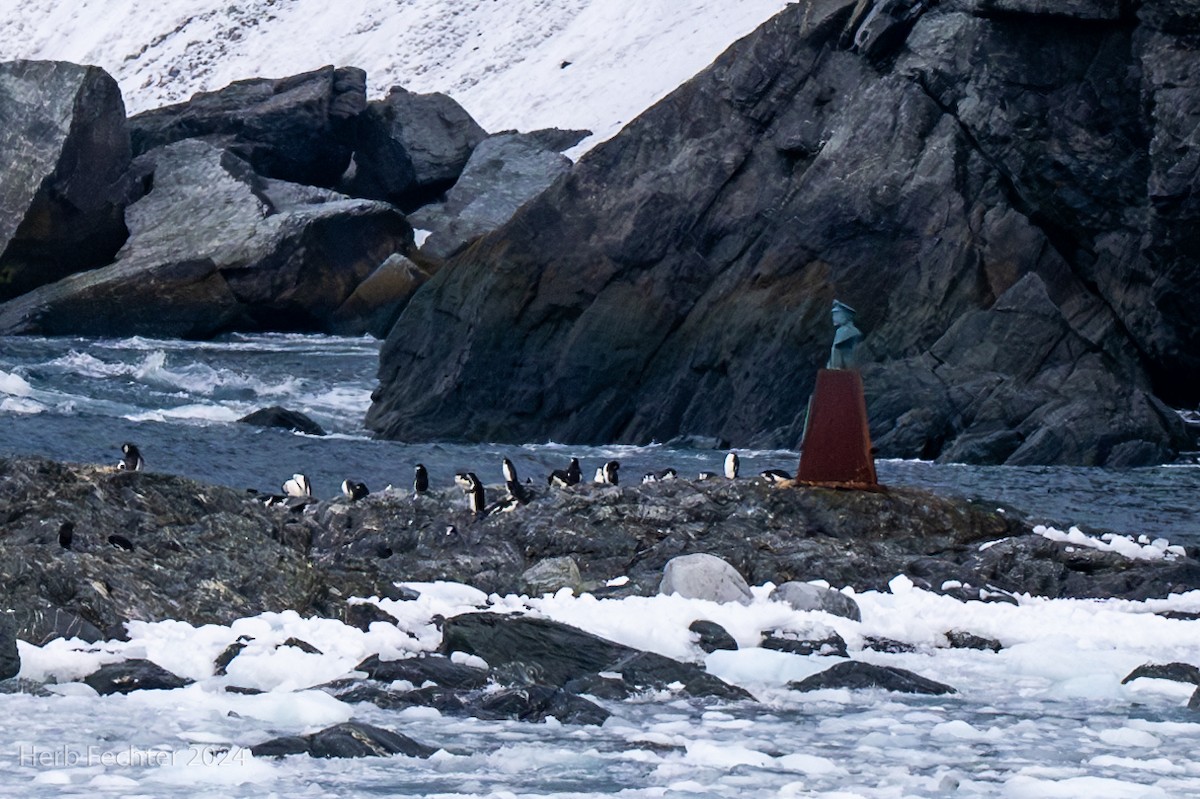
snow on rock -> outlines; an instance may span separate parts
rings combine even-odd
[[[169,0],[151,5],[130,0],[22,0],[7,4],[0,19],[0,61],[21,58],[64,60],[102,66],[119,81],[130,114],[184,100],[197,91],[210,91],[247,77],[283,77],[332,64],[366,69],[370,97],[382,97],[393,84],[418,92],[445,92],[458,101],[487,129],[584,128],[595,132],[576,152],[608,138],[634,117],[710,63],[724,49],[787,5],[786,0],[515,0],[481,3],[448,3],[443,0],[345,0],[336,4],[317,0]]]
[[[1146,560],[1173,559],[1187,555],[1183,546],[1171,545],[1166,538],[1156,538],[1151,540],[1145,535],[1136,540],[1131,537],[1107,532],[1097,537],[1087,535],[1074,525],[1065,532],[1052,527],[1038,525],[1033,528],[1033,532],[1048,539],[1107,552],[1114,552],[1130,559]]]

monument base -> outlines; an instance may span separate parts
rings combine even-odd
[[[847,487],[871,488],[878,486],[871,446],[862,378],[857,370],[823,369],[818,371],[816,384],[810,405],[796,481],[806,483],[835,484]]]

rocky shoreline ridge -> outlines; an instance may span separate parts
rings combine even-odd
[[[226,623],[270,610],[331,618],[362,629],[399,623],[382,600],[404,602],[420,597],[407,583],[457,582],[483,589],[473,611],[435,620],[440,644],[399,660],[370,656],[348,676],[319,687],[347,704],[366,702],[388,711],[423,705],[448,715],[600,725],[612,712],[604,706],[641,692],[667,690],[710,701],[754,701],[754,696],[690,663],[624,646],[565,624],[491,608],[491,595],[552,593],[564,589],[612,598],[670,593],[717,602],[752,602],[749,584],[776,583],[771,600],[858,621],[855,594],[826,588],[885,589],[896,578],[964,602],[1017,602],[1019,595],[1145,599],[1200,588],[1200,563],[1176,546],[1156,559],[1140,559],[1034,534],[1016,511],[906,488],[861,491],[770,483],[761,479],[676,480],[633,486],[532,487],[530,504],[477,520],[457,489],[418,495],[392,488],[363,497],[268,506],[256,495],[173,476],[25,458],[0,460],[0,606],[0,685],[20,670],[15,638],[40,646],[60,636],[95,642],[125,638],[127,621],[182,620],[194,625]],[[954,688],[895,667],[859,662],[836,632],[820,624],[762,631],[761,648],[843,660],[788,689],[875,688],[921,694],[953,694]],[[256,757],[296,754],[330,757],[396,754],[427,757],[437,749],[395,732],[352,721],[313,734],[268,740],[252,748]],[[190,682],[145,659],[108,663],[83,679],[100,694],[183,687]],[[739,648],[718,624],[699,617],[690,626],[699,652]],[[941,646],[999,650],[1002,644],[966,630],[947,629]],[[1147,664],[1139,675],[1198,682],[1184,664]],[[222,675],[252,640],[239,637],[213,662],[213,675]],[[867,638],[864,647],[890,653],[912,651],[912,643]],[[319,654],[307,641],[290,640],[281,645]],[[231,681],[222,690],[256,693]]]

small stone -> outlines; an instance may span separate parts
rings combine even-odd
[[[697,643],[701,650],[707,653],[711,653],[718,650],[738,650],[738,643],[722,626],[714,622],[706,620],[696,620],[689,626],[689,630],[697,635]]]

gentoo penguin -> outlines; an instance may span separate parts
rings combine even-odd
[[[769,469],[761,472],[761,476],[766,479],[768,483],[777,483],[786,480],[790,480],[791,476],[788,472],[777,469]]]
[[[468,497],[470,510],[479,518],[485,516],[487,512],[484,486],[473,472],[456,472],[455,481]]]
[[[506,457],[502,462],[502,468],[504,479],[507,483],[518,483],[519,481],[515,467],[512,461]]]
[[[740,463],[738,455],[734,452],[730,452],[726,457],[724,464],[724,474],[727,479],[732,480],[737,479],[739,472]]]
[[[429,479],[426,467],[422,464],[417,464],[414,470],[414,481],[413,485],[415,494],[422,494],[429,490]]]
[[[554,470],[550,475],[548,479],[548,484],[558,487],[567,487],[576,485],[582,480],[582,472],[577,458],[572,458],[568,467],[566,470]]]
[[[60,526],[58,534],[58,542],[61,547],[66,550],[70,550],[72,545],[75,524],[70,521],[64,521]]]
[[[282,489],[285,494],[290,497],[312,497],[312,492],[311,485],[307,477],[301,473],[295,473],[293,477],[283,483]]]
[[[132,443],[126,442],[121,447],[123,455],[122,459],[118,462],[117,467],[119,470],[140,471],[144,470],[144,460],[137,446]]]
[[[370,493],[366,485],[361,482],[352,481],[347,479],[343,481],[341,488],[344,495],[352,501],[356,501],[365,497]]]

